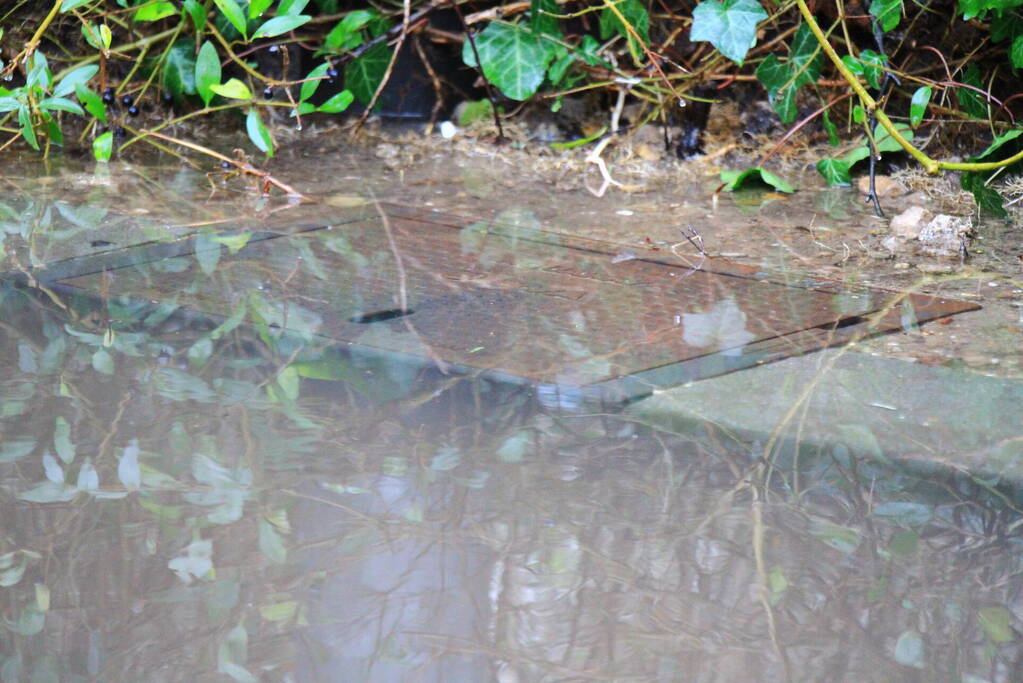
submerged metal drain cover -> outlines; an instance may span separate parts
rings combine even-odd
[[[920,295],[905,296],[874,290],[846,290],[824,283],[787,282],[747,267],[692,256],[688,265],[670,253],[636,250],[624,259],[616,245],[552,234],[521,224],[477,222],[387,204],[350,222],[283,233],[232,234],[132,249],[102,259],[60,264],[49,280],[54,284],[106,295],[166,301],[174,297],[179,305],[214,318],[229,318],[256,298],[277,312],[281,327],[331,340],[346,347],[456,368],[460,372],[484,371],[506,379],[537,383],[566,396],[575,393],[615,402],[633,399],[655,388],[703,378],[978,307],[972,304]],[[238,250],[230,255],[221,243]]]

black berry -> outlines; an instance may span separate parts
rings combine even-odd
[[[279,50],[279,46],[277,45],[271,45],[268,49],[269,52],[274,53],[278,52]]]
[[[162,99],[165,104],[169,104],[173,103],[173,94],[169,92],[165,92],[162,96]]]
[[[326,74],[328,79],[332,80],[338,77],[339,73],[338,73],[337,69],[332,66],[326,70]]]
[[[114,132],[115,137],[122,138],[126,136],[127,132],[124,127],[117,127]]]
[[[224,169],[228,169],[232,166],[231,165],[228,161],[222,161],[220,166]]]
[[[133,105],[134,101],[130,95],[124,95],[121,99],[121,103],[125,106],[129,107]]]
[[[128,108],[127,111],[130,116],[137,116],[139,113],[139,109],[138,107],[133,105]]]
[[[268,87],[263,90],[263,97],[268,100],[272,98],[274,93],[273,88],[269,87]]]
[[[107,87],[104,91],[102,97],[102,101],[106,104],[112,104],[115,100],[114,91],[112,87]]]

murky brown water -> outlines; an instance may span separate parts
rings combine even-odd
[[[677,429],[650,423],[640,412],[584,413],[541,393],[480,378],[447,376],[394,360],[331,348],[293,324],[301,299],[270,300],[249,286],[236,320],[212,321],[179,309],[172,292],[158,302],[21,288],[0,281],[0,516],[0,677],[4,680],[468,681],[625,680],[704,681],[1011,681],[1023,679],[1019,479],[999,479],[918,463],[909,469],[886,462],[885,448],[863,453],[852,437],[809,449],[766,448],[770,434],[744,435],[710,421]],[[206,199],[205,178],[170,167],[113,168],[108,176],[69,168],[46,183],[9,175],[2,219],[8,271],[187,231],[180,225],[223,220],[253,226],[301,218],[304,210],[249,195]],[[354,157],[319,167],[313,190],[341,205],[360,193],[492,215],[516,203],[514,196],[451,200],[451,187],[392,177],[362,182],[368,164]],[[667,242],[678,218],[637,220],[617,198],[526,206],[542,225],[566,225],[567,210],[610,235]],[[184,291],[199,291],[225,263],[189,256],[150,265],[178,275]],[[745,211],[691,200],[713,216],[700,225],[706,240],[723,240]],[[741,249],[779,265],[789,245],[759,252],[748,241]],[[1020,454],[1015,439],[999,452],[1005,472]],[[1007,367],[1019,346],[988,344]],[[329,284],[330,272],[305,274]],[[910,332],[886,341],[919,339]]]

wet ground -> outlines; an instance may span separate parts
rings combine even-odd
[[[65,259],[198,232],[214,248],[153,260],[133,292],[100,275],[89,291],[1,284],[0,514],[5,521],[0,556],[0,672],[5,680],[328,681],[412,680],[1007,681],[1023,679],[1019,465],[1020,285],[1018,235],[1002,225],[981,225],[980,251],[967,263],[909,255],[878,259],[882,227],[852,191],[805,190],[789,197],[765,192],[711,198],[716,179],[694,166],[656,175],[644,189],[592,196],[600,176],[557,161],[469,146],[458,155],[381,140],[362,150],[310,149],[274,163],[280,178],[323,201],[314,207],[259,197],[235,179],[212,194],[205,177],[171,163],[94,168],[63,161],[46,168],[23,160],[4,176],[5,273],[36,273]],[[261,271],[238,267],[238,232],[345,218],[372,209],[375,199],[614,242],[623,250],[649,248],[693,257],[679,228],[693,226],[708,252],[794,279],[819,278],[975,300],[983,309],[841,348],[663,391],[624,410],[577,405],[533,388],[325,344],[307,312],[313,296],[344,285],[305,254],[286,270],[268,260]],[[198,295],[231,303],[229,315],[210,318],[183,305]],[[177,285],[144,298],[140,288],[169,280]],[[334,251],[355,263],[362,256],[335,239]]]

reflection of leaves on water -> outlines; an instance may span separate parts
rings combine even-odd
[[[213,567],[212,556],[212,540],[196,538],[184,549],[184,554],[169,561],[168,566],[184,583],[189,584],[195,578],[208,578],[212,576]]]
[[[709,311],[702,313],[682,313],[683,339],[686,344],[693,347],[720,351],[727,356],[742,356],[743,347],[754,339],[755,335],[746,329],[746,315],[738,306],[733,297],[728,297],[717,302]]]

